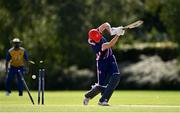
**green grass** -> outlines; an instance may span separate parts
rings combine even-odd
[[[26,92],[24,92],[24,96],[23,97],[19,97],[17,92],[13,92],[9,97],[5,96],[5,92],[0,92],[0,112],[54,112],[71,112],[75,113],[84,112],[91,112],[95,113],[100,112],[114,112],[118,113],[120,112],[124,113],[126,112],[131,113],[135,113],[139,112],[143,113],[158,113],[163,112],[170,113],[174,112],[179,113],[180,111],[180,91],[115,91],[110,101],[111,106],[107,107],[98,106],[97,103],[100,96],[99,94],[95,99],[91,100],[88,106],[83,106],[82,103],[83,96],[85,92],[85,91],[55,91],[53,92],[45,92],[45,105],[37,105],[37,92],[31,92],[33,97],[36,104],[32,105]]]

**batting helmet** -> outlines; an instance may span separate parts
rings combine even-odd
[[[102,36],[102,34],[96,29],[91,29],[88,33],[89,38],[97,43],[101,40]]]

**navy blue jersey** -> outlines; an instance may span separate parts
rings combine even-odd
[[[112,49],[111,48],[105,49],[107,50],[102,51],[102,44],[107,42],[107,41],[103,36],[99,43],[95,43],[89,39],[88,41],[91,46],[95,52],[96,54],[96,60],[108,59],[107,58],[113,55]]]

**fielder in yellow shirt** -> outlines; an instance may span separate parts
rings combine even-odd
[[[13,46],[7,53],[6,58],[6,71],[7,75],[6,82],[6,95],[9,96],[11,92],[10,84],[12,80],[16,75],[17,79],[17,83],[19,94],[19,96],[22,96],[23,94],[23,83],[19,74],[18,75],[18,70],[20,70],[22,74],[23,73],[25,72],[25,65],[27,60],[28,62],[28,57],[27,53],[24,48],[21,47],[21,43],[20,39],[16,38],[15,38],[12,40]]]

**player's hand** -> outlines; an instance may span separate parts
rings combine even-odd
[[[117,33],[115,34],[119,36],[122,35],[123,36],[125,32],[125,29],[124,31],[122,26],[121,26],[117,28]]]

